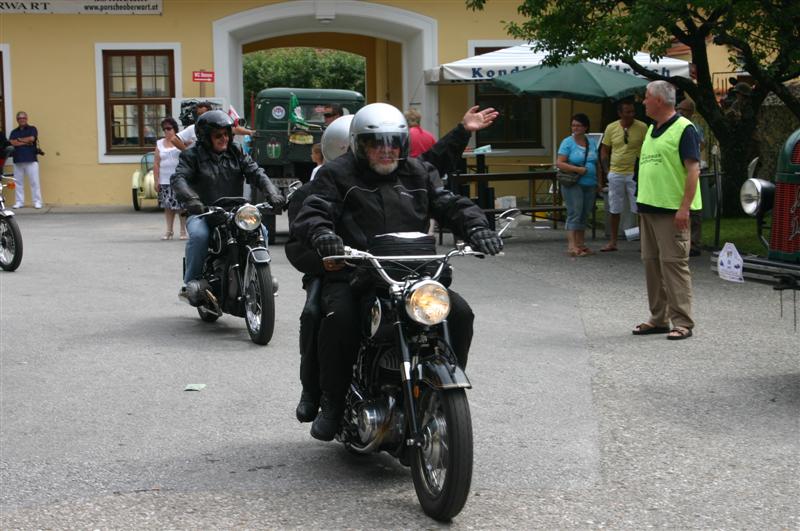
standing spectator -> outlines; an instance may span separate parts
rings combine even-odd
[[[324,127],[326,127],[334,121],[343,115],[342,105],[338,104],[332,104],[327,106],[323,113]]]
[[[416,157],[427,151],[436,143],[436,139],[432,134],[421,127],[421,114],[415,109],[409,109],[405,114],[409,129],[409,135],[410,147],[409,156]]]
[[[647,129],[647,125],[635,118],[635,110],[634,103],[630,100],[618,102],[617,109],[619,120],[607,125],[599,152],[603,169],[608,169],[607,177],[608,191],[608,208],[610,216],[610,240],[605,246],[601,248],[601,252],[617,251],[617,244],[620,220],[624,205],[626,196],[632,212],[636,214],[636,184],[633,179],[635,166]]]
[[[316,165],[313,169],[311,173],[309,181],[313,181],[319,168],[323,165],[324,161],[320,142],[312,145],[311,152],[311,159]]]
[[[585,244],[585,232],[588,216],[592,209],[598,189],[597,170],[597,163],[598,159],[596,143],[586,135],[590,125],[589,117],[581,112],[571,117],[571,128],[572,134],[561,142],[558,152],[556,167],[562,171],[576,172],[581,175],[579,181],[571,186],[561,186],[561,191],[567,210],[567,218],[565,226],[567,232],[568,246],[568,255],[575,257],[581,257],[594,254]]]
[[[701,255],[702,235],[702,210],[690,210],[691,238],[691,242],[689,256],[692,257]],[[695,109],[695,105],[690,99],[683,99],[676,107],[677,113],[690,120],[697,133],[699,141],[699,151],[702,155],[705,145],[703,128],[692,119]]]
[[[647,85],[644,103],[647,115],[655,121],[649,128],[641,150],[638,174],[637,206],[640,218],[641,255],[644,265],[651,318],[633,328],[633,335],[667,333],[667,339],[678,340],[690,337],[695,324],[692,318],[692,284],[689,266],[689,211],[700,209],[702,205],[698,186],[700,153],[697,134],[690,121],[675,112],[675,87],[665,81],[653,81]]]
[[[171,143],[177,132],[178,127],[175,119],[168,117],[161,121],[161,126],[165,136],[156,143],[153,169],[160,206],[165,210],[166,230],[161,240],[172,240],[174,221],[177,213],[180,223],[180,240],[187,239],[185,218],[179,215],[183,210],[170,185],[170,179],[177,166],[180,154],[180,150]]]
[[[10,142],[14,147],[14,176],[16,183],[16,201],[12,208],[22,208],[25,202],[24,179],[27,175],[30,185],[34,208],[41,209],[43,205],[40,187],[38,157],[38,132],[35,126],[29,125],[27,113],[21,111],[16,114],[16,119],[19,125],[9,135]]]

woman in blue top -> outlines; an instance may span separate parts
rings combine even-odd
[[[590,126],[589,117],[582,113],[578,113],[571,117],[571,135],[562,141],[558,150],[557,168],[564,171],[576,172],[581,175],[577,184],[570,186],[561,186],[561,193],[567,209],[567,219],[565,227],[567,232],[568,246],[568,255],[573,256],[585,256],[594,254],[585,244],[585,232],[587,218],[592,209],[598,189],[597,169],[598,153],[598,147],[595,142],[590,140],[586,134]],[[586,153],[587,147],[589,151],[587,157]]]

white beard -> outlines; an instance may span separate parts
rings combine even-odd
[[[374,163],[370,163],[370,168],[377,173],[381,175],[387,175],[391,173],[397,169],[399,161],[395,160],[390,163],[384,164]]]

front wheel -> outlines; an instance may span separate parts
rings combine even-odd
[[[248,332],[252,341],[257,344],[266,345],[270,340],[273,334],[275,313],[273,283],[269,264],[251,264],[248,268],[248,276],[245,280],[245,316]]]
[[[0,218],[0,268],[6,271],[13,271],[17,269],[21,262],[23,251],[23,245],[21,232],[16,221],[13,217]]]
[[[135,211],[141,211],[141,203],[144,194],[140,192],[138,188],[132,188],[132,199],[133,207]]]
[[[419,423],[424,440],[423,447],[416,450],[411,466],[413,482],[420,503],[425,513],[436,520],[445,522],[449,521],[462,510],[468,496],[471,483],[473,460],[473,440],[470,410],[464,389],[442,390],[424,388],[417,407]]]

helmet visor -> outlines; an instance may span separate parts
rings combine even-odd
[[[404,151],[408,141],[408,137],[407,133],[393,132],[395,133],[363,133],[358,136],[359,142],[365,149],[398,149]]]

